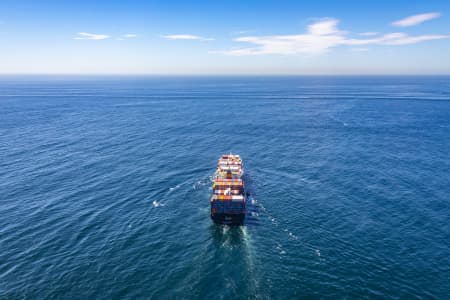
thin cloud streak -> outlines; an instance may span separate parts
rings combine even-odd
[[[195,35],[189,34],[174,34],[172,35],[167,35],[161,36],[165,39],[170,40],[192,40],[207,41],[211,41],[215,39],[211,38],[207,38]]]
[[[446,39],[450,37],[446,35],[429,35],[411,36],[405,33],[397,32],[399,33],[390,33],[376,38],[370,39],[364,39],[360,40],[356,39],[349,39],[345,40],[343,44],[348,45],[368,45],[372,44],[385,45],[402,45],[415,44],[421,42],[426,41]]]
[[[362,52],[369,51],[369,49],[367,48],[352,48],[351,51],[356,52]]]
[[[392,25],[398,27],[407,27],[414,26],[433,19],[440,18],[441,14],[437,12],[433,12],[431,13],[427,13],[410,16],[406,18],[393,22]]]
[[[241,31],[237,31],[231,32],[231,35],[241,35],[253,33],[256,31],[254,30],[239,30]]]
[[[308,26],[307,32],[303,34],[293,35],[259,36],[249,36],[236,38],[234,41],[244,43],[252,44],[252,47],[238,48],[222,51],[215,51],[209,53],[219,53],[236,56],[272,54],[281,55],[296,55],[300,54],[309,55],[316,55],[325,53],[338,46],[355,46],[378,45],[402,45],[413,44],[426,41],[445,39],[450,37],[446,35],[427,35],[411,36],[405,33],[397,32],[363,39],[351,38],[347,38],[348,32],[338,29],[339,20],[335,19],[324,19]]]
[[[379,35],[379,32],[362,32],[364,33],[359,33],[360,36],[374,36]]]
[[[79,32],[77,37],[75,37],[72,39],[79,40],[102,40],[110,38],[110,36],[101,34],[96,34],[83,32]]]

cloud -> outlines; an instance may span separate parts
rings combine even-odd
[[[360,36],[372,36],[379,35],[379,33],[377,32],[362,32],[364,33],[359,33]]]
[[[75,37],[72,39],[79,40],[102,40],[110,38],[110,36],[101,34],[95,34],[83,32],[79,32],[77,37]]]
[[[441,14],[436,12],[431,12],[433,13],[427,13],[410,16],[406,18],[396,21],[391,24],[394,26],[401,27],[405,27],[414,26],[433,19],[437,18],[441,16]]]
[[[383,35],[371,34],[373,37],[364,39],[348,38],[348,33],[338,28],[339,21],[336,19],[323,19],[308,26],[307,32],[303,34],[291,35],[259,36],[252,36],[238,37],[233,41],[250,44],[251,46],[243,48],[235,48],[223,51],[215,51],[215,53],[238,56],[249,55],[275,54],[280,55],[295,55],[299,54],[310,55],[316,55],[325,53],[338,46],[388,45],[400,45],[413,44],[425,41],[444,39],[450,38],[446,35],[427,35],[411,36],[405,33],[391,33]]]
[[[446,39],[450,37],[446,35],[429,35],[411,36],[405,33],[397,32],[399,33],[391,33],[380,36],[375,38],[369,39],[348,39],[344,41],[344,44],[349,45],[368,45],[372,44],[387,45],[402,45],[415,44],[421,42],[426,41]]]
[[[125,34],[121,37],[126,38],[135,38],[139,35],[135,34]]]
[[[195,35],[187,34],[176,34],[172,35],[165,35],[162,37],[168,40],[193,40],[208,41],[215,40],[212,38],[207,38]]]
[[[324,19],[308,26],[308,31],[311,35],[315,35],[319,36],[335,34],[342,34],[346,33],[337,29],[337,26],[339,22],[337,19],[333,19],[329,18],[331,19]]]
[[[239,42],[244,42],[256,45],[253,47],[229,50],[224,52],[225,54],[232,55],[246,55],[269,54],[281,54],[285,55],[298,54],[319,54],[325,52],[330,48],[334,47],[344,41],[345,32],[341,31],[337,29],[338,20],[334,19],[325,19],[308,26],[308,31],[306,34],[290,35],[266,36],[256,36],[240,37],[233,40]]]
[[[247,34],[255,32],[255,30],[241,30],[232,32],[231,31],[231,35],[240,35]]]
[[[446,35],[429,35],[413,36],[409,36],[404,34],[403,37],[386,42],[384,43],[387,45],[402,45],[415,44],[421,42],[434,40],[447,39],[450,37]]]
[[[370,50],[367,48],[352,48],[351,51],[356,52],[364,52]]]

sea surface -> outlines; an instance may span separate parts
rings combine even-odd
[[[113,77],[2,76],[0,80],[0,299],[431,299],[450,299],[450,77]],[[209,214],[211,179],[219,155],[230,152],[240,154],[244,161],[251,193],[245,227],[229,227],[212,224]]]

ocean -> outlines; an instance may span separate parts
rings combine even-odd
[[[344,77],[165,77],[1,76],[0,84],[0,299],[316,299],[450,299],[450,77],[384,76]],[[231,152],[242,156],[251,191],[245,227],[230,227],[213,224],[208,213],[212,177],[219,155]]]

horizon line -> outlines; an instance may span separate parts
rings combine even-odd
[[[208,76],[215,77],[236,77],[240,76],[245,77],[290,77],[313,76],[317,77],[324,76],[324,77],[331,76],[401,76],[450,76],[450,72],[448,73],[325,73],[321,74],[313,73],[265,73],[261,74],[255,73],[185,73],[0,73],[0,77],[11,76],[87,76],[107,76],[118,77],[122,76],[127,77],[178,77],[182,76],[189,77],[204,77]]]

